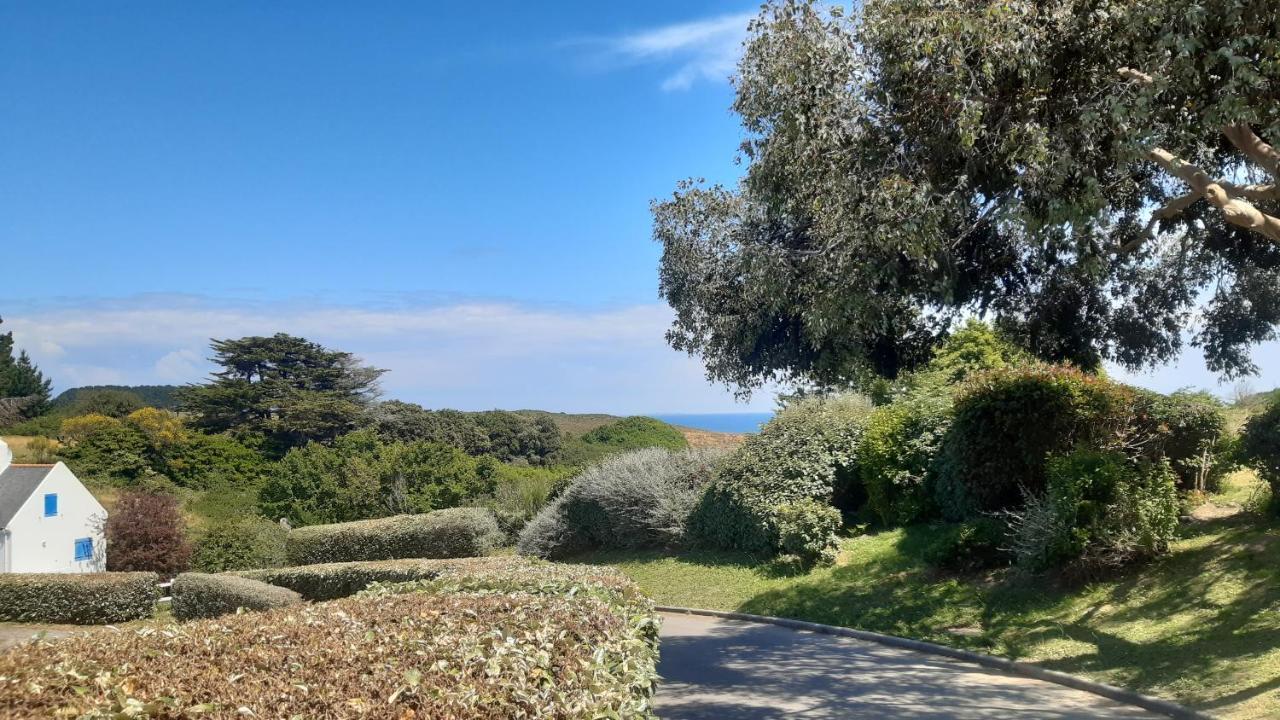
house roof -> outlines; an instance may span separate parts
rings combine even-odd
[[[53,465],[30,465],[10,464],[0,474],[0,528],[7,527],[10,521],[53,468]]]

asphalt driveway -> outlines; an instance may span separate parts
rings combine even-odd
[[[657,713],[666,720],[753,720],[766,718],[841,719],[968,719],[1108,720],[1162,718],[1148,711],[1054,684],[998,672],[976,665],[842,637],[823,635],[778,626],[679,614],[664,614],[659,671],[664,679],[656,698]]]

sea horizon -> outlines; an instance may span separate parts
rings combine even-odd
[[[652,417],[667,423],[706,431],[732,433],[758,433],[761,426],[773,417],[774,412],[744,412],[742,413],[671,413],[653,414]]]

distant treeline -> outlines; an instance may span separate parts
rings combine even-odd
[[[136,386],[114,385],[97,385],[80,387],[69,389],[61,393],[53,400],[52,405],[54,410],[73,407],[87,394],[99,391],[108,391],[129,393],[138,397],[144,406],[170,410],[176,410],[178,405],[176,394],[180,387],[176,385],[142,385]]]

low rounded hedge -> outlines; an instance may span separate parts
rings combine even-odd
[[[16,622],[55,623],[90,625],[121,623],[151,617],[158,594],[158,574],[150,572],[107,572],[86,574],[0,574],[0,620]]]
[[[412,560],[334,563],[242,571],[228,574],[290,589],[309,601],[325,601],[351,596],[364,589],[373,583],[394,583],[438,578],[444,567],[437,560]]]
[[[1100,450],[1112,449],[1131,428],[1136,396],[1132,389],[1069,367],[1038,365],[990,372],[969,381],[955,400],[952,423],[938,459],[937,500],[944,515],[957,521],[987,512],[1021,507],[1027,497],[1042,494],[1046,487],[1046,460],[1052,455],[1069,452],[1078,447]]]
[[[889,527],[910,524],[931,518],[937,514],[935,495],[935,460],[950,424],[950,397],[943,395],[931,396],[922,393],[878,408],[871,414],[857,451],[860,478],[866,493],[868,505],[882,524]]]
[[[259,517],[224,520],[213,525],[195,542],[191,566],[199,572],[216,573],[231,570],[277,567],[285,564],[285,545],[288,531],[278,523]]]
[[[171,591],[173,616],[179,620],[215,617],[236,612],[240,609],[259,611],[294,605],[302,602],[302,597],[294,591],[255,580],[231,575],[218,575],[199,573],[182,573],[174,580]]]
[[[481,556],[487,554],[504,538],[492,512],[481,508],[451,508],[418,515],[403,515],[354,522],[302,527],[292,531],[286,541],[286,558],[290,565],[412,558],[441,558]]]
[[[371,597],[358,597],[188,622],[155,633],[154,629],[78,635],[53,642],[38,641],[18,653],[0,653],[0,673],[6,716],[21,717],[229,717],[418,718],[490,719],[515,717],[584,720],[596,718],[653,719],[659,619],[651,603],[618,573],[503,558],[511,568],[455,562],[453,580],[421,586],[388,588]],[[492,574],[477,578],[466,573],[479,569]]]
[[[777,508],[797,501],[812,500],[836,505],[840,510],[855,510],[860,504],[856,450],[872,407],[866,399],[855,395],[803,399],[791,404],[729,456],[690,517],[689,534],[696,543],[711,547],[774,555],[782,549],[776,521]]]
[[[647,448],[611,457],[581,473],[556,500],[542,509],[524,528],[517,543],[518,553],[546,558],[563,557],[576,551],[601,548],[618,549],[647,547],[664,548],[678,546],[683,542],[688,518],[725,453],[711,450],[673,451],[656,448]]]

